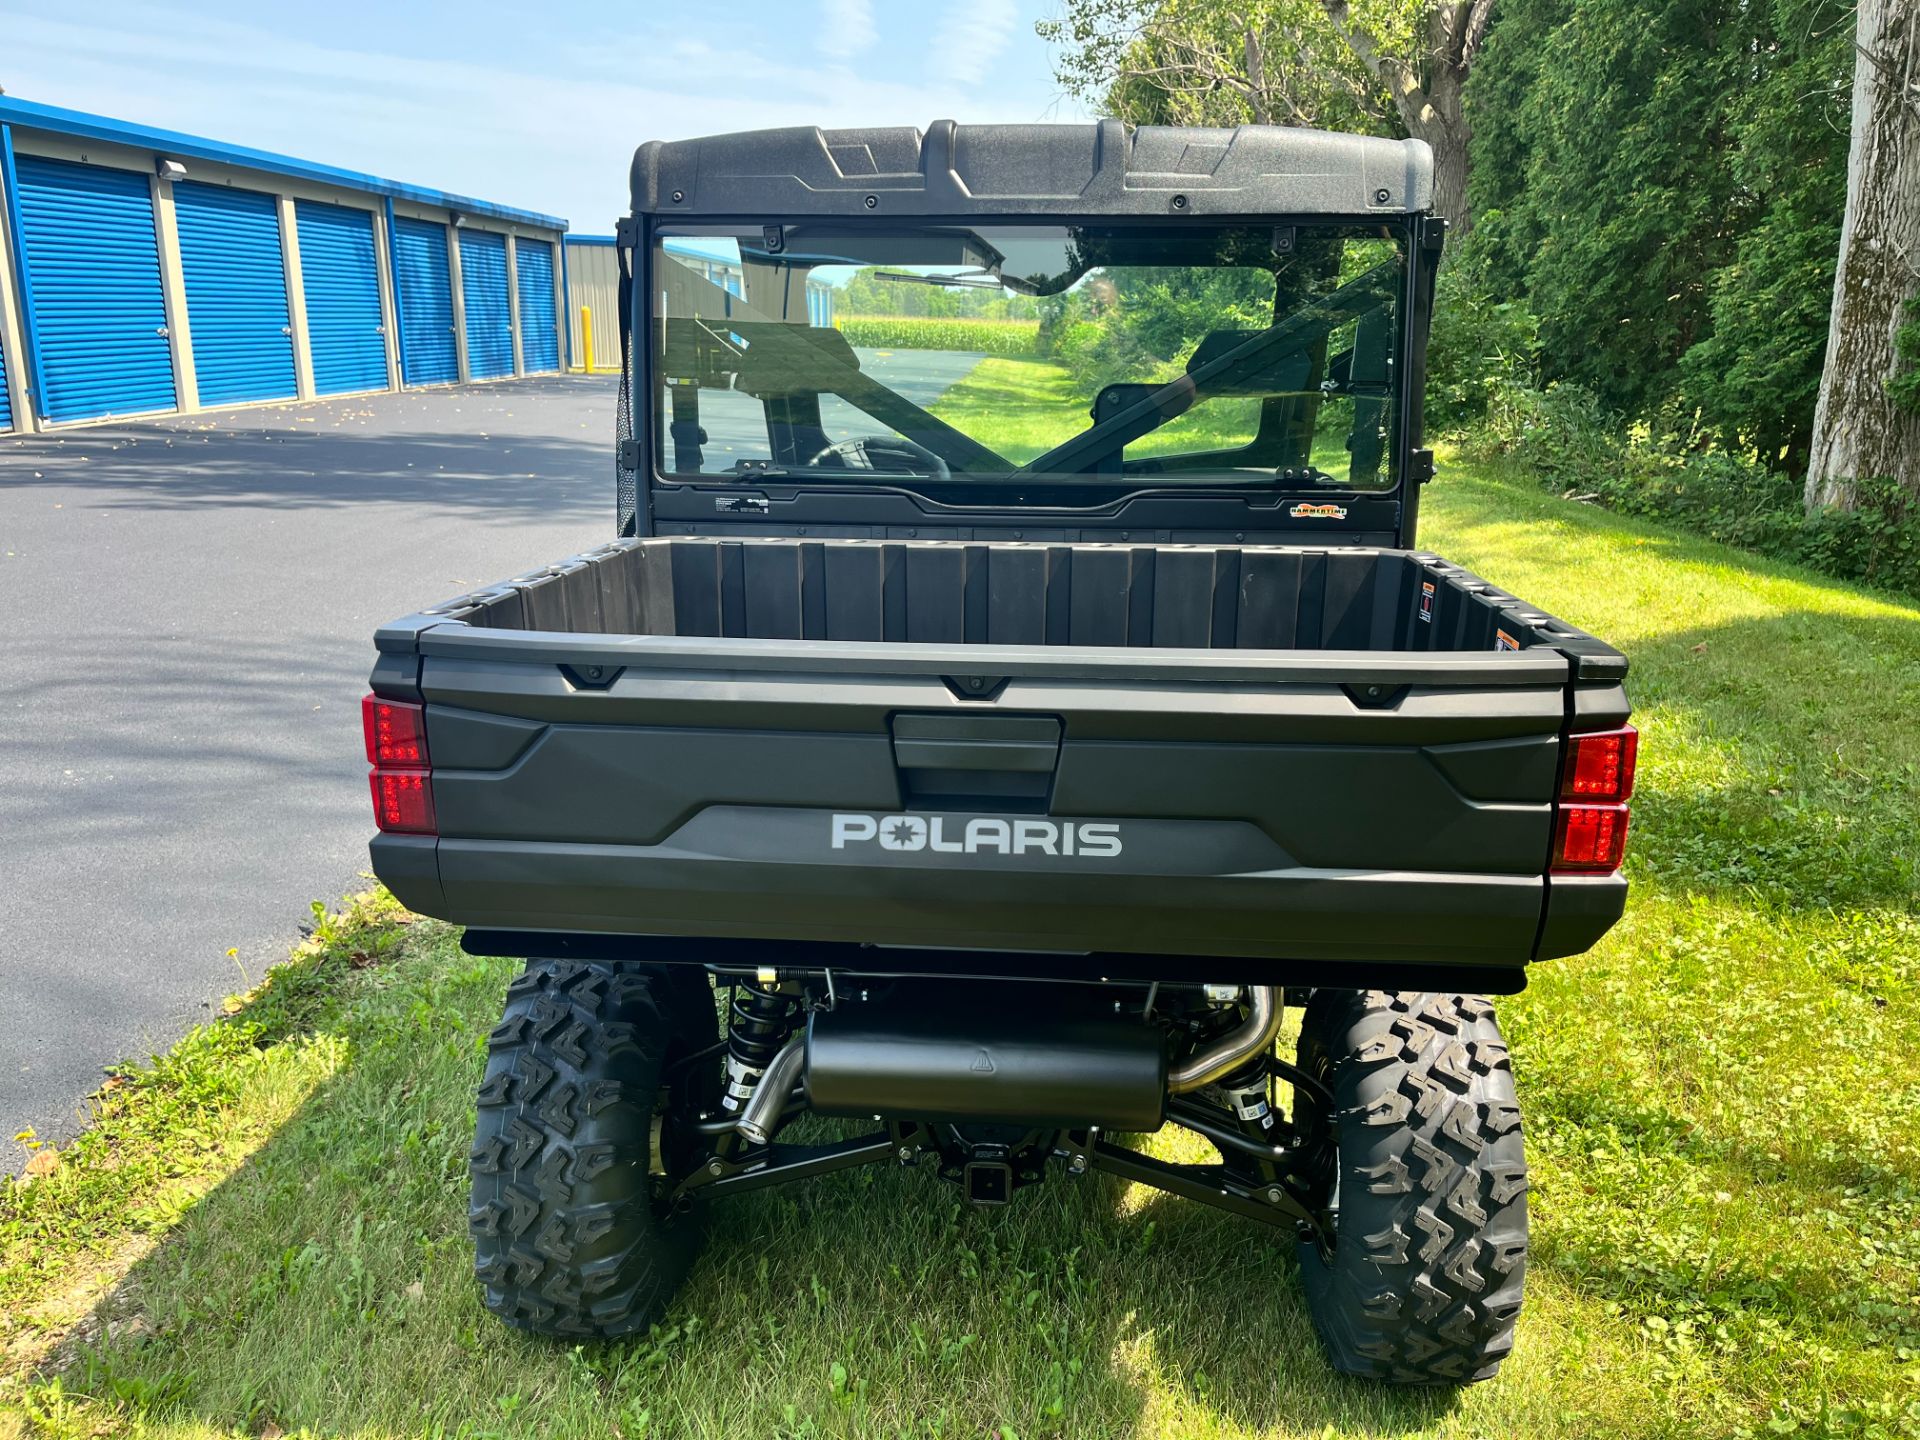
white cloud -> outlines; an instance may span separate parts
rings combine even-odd
[[[627,207],[625,180],[635,145],[647,140],[783,125],[922,125],[940,116],[971,121],[1039,119],[1047,88],[1036,45],[1023,67],[1004,51],[1020,31],[1014,0],[979,0],[967,22],[942,21],[922,63],[907,70],[846,66],[780,42],[807,36],[817,21],[808,13],[791,29],[756,37],[753,26],[719,46],[694,38],[681,22],[608,26],[598,15],[519,47],[465,46],[467,54],[422,52],[363,28],[303,34],[287,24],[223,19],[145,0],[90,0],[86,19],[25,14],[0,0],[0,35],[5,35],[5,82],[12,95],[216,138],[571,218],[583,232],[604,232]],[[842,16],[837,43],[876,44],[872,0],[822,0],[827,10]],[[637,64],[647,54],[666,63]]]
[[[933,57],[942,72],[961,84],[978,84],[988,77],[994,64],[1008,44],[1019,21],[1018,0],[979,0],[975,3],[952,8],[942,20],[934,37]]]
[[[816,39],[816,48],[830,57],[843,60],[850,59],[872,47],[878,38],[871,0],[822,0],[822,27]]]

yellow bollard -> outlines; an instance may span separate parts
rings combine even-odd
[[[593,339],[591,308],[583,305],[580,310],[583,356],[585,373],[594,374]]]

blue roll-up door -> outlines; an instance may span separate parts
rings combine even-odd
[[[495,233],[463,229],[459,233],[468,370],[471,378],[480,379],[512,374],[514,368],[505,237]]]
[[[292,397],[296,392],[294,355],[277,204],[271,194],[180,180],[173,185],[174,209],[199,403],[208,406]]]
[[[36,402],[47,419],[58,421],[173,409],[177,402],[148,175],[20,154],[16,166],[21,234],[16,237],[31,299],[44,393]]]
[[[452,382],[458,379],[458,363],[446,228],[438,223],[399,217],[394,226],[395,276],[401,324],[402,364],[404,383],[415,385]]]
[[[317,201],[296,201],[296,220],[305,311],[316,394],[327,394],[385,388],[389,382],[374,226],[371,212]]]
[[[4,346],[0,344],[0,431],[4,431],[12,428],[12,420],[4,350]],[[0,310],[0,330],[4,330],[6,319],[4,310]]]
[[[559,370],[559,357],[552,246],[547,242],[516,238],[515,247],[516,280],[523,366],[528,374]]]

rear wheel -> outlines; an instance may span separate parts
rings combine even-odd
[[[1511,1067],[1490,1001],[1469,995],[1316,990],[1307,1007],[1298,1048],[1299,1065],[1333,1090],[1334,1114],[1321,1116],[1304,1096],[1300,1102],[1310,1167],[1334,1216],[1331,1242],[1303,1240],[1299,1252],[1312,1318],[1335,1367],[1345,1373],[1410,1384],[1454,1384],[1490,1378],[1510,1350],[1520,1305],[1527,1245],[1526,1169]]]
[[[676,1121],[712,1099],[718,1067],[675,1063],[715,1043],[717,1025],[711,992],[699,971],[536,960],[509,987],[503,1021],[489,1039],[489,1059],[479,1097],[469,1219],[486,1306],[511,1326],[558,1335],[613,1336],[643,1329],[656,1319],[689,1270],[703,1239],[699,1213],[675,1214],[663,1199],[668,1177],[682,1174],[691,1150]]]

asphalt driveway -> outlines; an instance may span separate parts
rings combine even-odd
[[[163,1049],[288,952],[311,903],[363,888],[371,820],[358,713],[377,625],[415,608],[598,544],[613,535],[613,378],[567,377],[219,413],[0,440],[0,1124],[0,1138],[27,1127],[62,1141],[80,1127],[80,1105],[114,1061]],[[930,404],[980,357],[899,353],[862,355],[865,369],[922,405]],[[0,1169],[17,1169],[27,1155],[0,1142]],[[853,432],[883,428],[849,413]]]
[[[700,424],[707,433],[702,469],[711,475],[727,471],[737,459],[768,457],[768,436],[762,404],[742,391],[706,390],[699,395]],[[976,352],[894,351],[860,348],[856,352],[862,372],[922,408],[932,406],[945,391],[971,371],[985,356]],[[821,397],[821,419],[829,439],[839,441],[862,435],[885,434],[887,427],[836,396]]]
[[[80,1103],[114,1060],[163,1048],[287,953],[310,903],[362,888],[371,819],[358,717],[376,625],[414,608],[604,541],[613,534],[613,379],[579,376],[204,415],[0,441],[0,1085],[0,1137],[30,1125],[49,1138],[73,1133]],[[0,1167],[16,1168],[26,1153],[0,1143]]]

